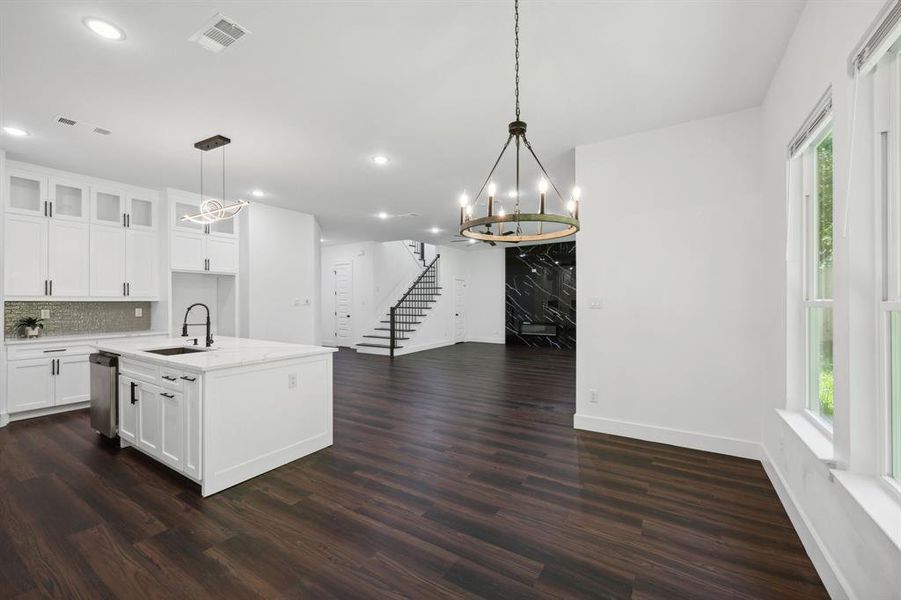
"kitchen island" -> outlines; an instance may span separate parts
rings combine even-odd
[[[121,446],[132,446],[200,484],[205,497],[331,445],[332,436],[332,348],[237,338],[218,337],[211,348],[192,344],[192,338],[178,337],[151,341],[138,339],[98,341],[99,351],[119,356],[118,409],[118,430]]]

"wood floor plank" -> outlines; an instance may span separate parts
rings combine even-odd
[[[14,423],[0,431],[0,596],[22,598],[405,598],[815,599],[828,597],[759,462],[573,429],[575,354],[568,351],[470,343],[390,359],[343,350],[335,355],[334,446],[205,499],[194,484],[134,450],[97,438],[83,411]]]

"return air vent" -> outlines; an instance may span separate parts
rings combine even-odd
[[[224,15],[217,13],[197,32],[191,36],[189,40],[214,53],[219,53],[238,41],[251,32]]]
[[[98,127],[94,127],[93,132],[97,134],[106,136],[111,134],[111,131],[104,128]]]
[[[76,126],[79,121],[72,119],[59,115],[57,115],[54,120],[59,124],[67,126]]]

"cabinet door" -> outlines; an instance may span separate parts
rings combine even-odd
[[[118,430],[119,438],[132,444],[137,444],[138,418],[138,410],[137,406],[140,396],[140,384],[134,380],[120,375],[118,388]]]
[[[15,360],[7,362],[8,380],[7,396],[8,400],[8,412],[13,413],[53,406],[53,365],[51,359],[41,358],[28,360]]]
[[[45,203],[47,196],[47,178],[30,172],[8,169],[6,203],[6,212],[35,216],[46,216],[47,207]]]
[[[149,230],[156,229],[157,225],[157,203],[156,199],[146,196],[130,194],[128,198],[127,212],[128,216],[128,228]]]
[[[48,246],[47,242],[48,220],[42,217],[32,217],[21,215],[7,214],[5,218],[4,250],[5,254],[5,296],[42,296],[46,295],[48,257],[47,259]]]
[[[236,224],[235,218],[231,218],[227,219],[222,219],[209,224],[207,228],[209,234],[216,236],[232,238],[235,234]]]
[[[77,181],[66,180],[50,176],[49,183],[49,198],[50,204],[48,215],[56,219],[80,221],[87,222],[89,217],[88,200],[88,187]]]
[[[183,376],[184,384],[184,437],[185,441],[184,464],[184,472],[190,476],[198,480],[202,478],[201,455],[201,421],[200,384],[199,378],[192,375]]]
[[[118,225],[124,227],[126,223],[126,197],[123,191],[109,188],[91,186],[91,219],[93,223],[103,225]]]
[[[160,395],[163,391],[160,387],[144,383],[139,383],[138,417],[137,446],[154,457],[160,457],[162,429],[162,396]]]
[[[51,296],[60,297],[86,297],[90,295],[90,229],[88,223],[82,223],[53,219],[49,221],[48,272],[50,283],[49,291]]]
[[[184,429],[185,422],[183,393],[166,390],[159,391],[161,406],[160,456],[163,461],[177,469],[183,470],[185,455],[184,450],[185,446]]]
[[[237,240],[233,238],[224,238],[209,236],[206,240],[206,246],[207,250],[206,254],[208,261],[208,270],[221,273],[236,273],[238,268],[238,247]]]
[[[157,234],[152,231],[135,230],[130,228],[126,233],[126,280],[128,284],[128,293],[129,297],[154,298],[159,296],[158,285],[158,265]]]
[[[188,271],[204,271],[205,259],[205,239],[203,233],[176,230],[172,232],[171,251],[171,268],[175,270]]]
[[[95,297],[121,297],[125,296],[126,268],[126,230],[119,226],[101,226],[95,225],[90,228],[90,280],[90,296]]]
[[[78,356],[68,356],[56,358],[56,375],[54,383],[54,404],[58,406],[73,403],[90,401],[90,366],[88,354]]]

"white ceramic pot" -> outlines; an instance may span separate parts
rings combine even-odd
[[[42,333],[43,329],[43,325],[39,325],[33,328],[31,327],[25,327],[26,338],[35,338],[39,337]]]

